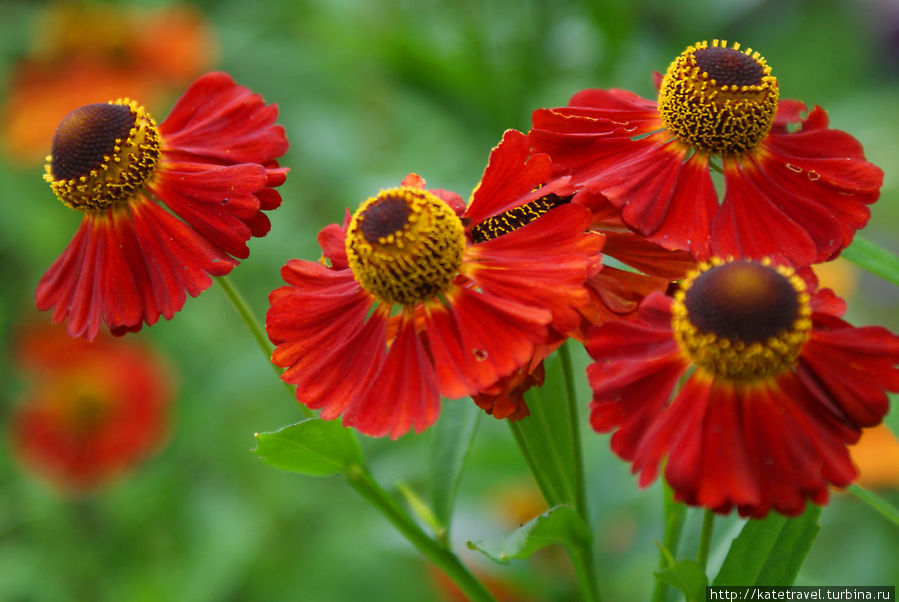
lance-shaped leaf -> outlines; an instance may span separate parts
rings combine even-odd
[[[363,462],[361,451],[354,433],[336,421],[326,421],[316,418],[311,418],[273,432],[256,434],[257,446],[254,451],[265,463],[282,470],[312,476],[327,476],[345,472],[353,466],[361,466]]]
[[[704,571],[693,559],[683,559],[673,563],[669,566],[654,573],[658,580],[676,587],[684,593],[686,602],[704,602],[706,598],[706,587],[708,583],[708,578]]]
[[[762,585],[785,586],[792,585],[820,529],[817,521],[821,511],[820,507],[810,504],[801,516],[789,519],[774,513],[762,520],[749,520],[734,540],[713,585],[720,586],[732,585],[741,586]]]
[[[588,528],[582,519],[571,506],[563,505],[553,508],[537,517],[505,537],[501,538],[467,543],[468,547],[480,551],[495,561],[503,564],[508,563],[510,559],[526,559],[538,550],[549,545],[560,544],[572,549],[590,544],[590,534]]]

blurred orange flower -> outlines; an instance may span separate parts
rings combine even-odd
[[[48,6],[36,19],[31,50],[12,71],[8,88],[10,92],[0,112],[0,143],[5,154],[16,163],[27,165],[42,160],[49,150],[49,144],[56,126],[72,107],[119,97],[141,98],[147,105],[152,106],[211,66],[218,53],[213,33],[201,13],[186,6],[173,6],[154,9],[74,2],[64,2]]]
[[[48,481],[64,494],[85,493],[129,471],[160,446],[165,434],[173,391],[171,374],[158,356],[143,345],[102,335],[90,343],[83,339],[70,339],[62,327],[41,326],[24,329],[14,351],[21,368],[30,378],[32,385],[13,414],[11,425],[14,451],[24,466]]]
[[[899,440],[887,426],[881,425],[864,430],[861,438],[858,443],[850,448],[850,454],[859,471],[858,485],[868,488],[899,488]]]

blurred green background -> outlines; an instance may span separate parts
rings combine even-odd
[[[584,87],[621,87],[652,97],[652,76],[693,41],[716,38],[738,41],[761,51],[779,79],[782,96],[827,108],[833,126],[853,133],[887,175],[866,236],[898,252],[899,194],[899,12],[895,0],[692,0],[688,1],[464,0],[209,0],[192,4],[206,17],[219,45],[214,65],[277,104],[292,147],[281,163],[291,168],[269,236],[250,242],[251,256],[230,277],[262,320],[270,291],[280,285],[279,268],[290,258],[317,259],[316,232],[381,188],[396,185],[409,172],[419,173],[433,186],[469,194],[504,128],[528,129],[532,109],[565,104],[570,95]],[[6,447],[0,455],[0,600],[296,600],[311,601],[448,600],[435,574],[391,527],[337,478],[313,479],[276,472],[252,456],[253,434],[297,421],[301,416],[221,292],[215,286],[187,304],[175,318],[134,335],[161,349],[177,372],[179,389],[168,443],[136,472],[80,501],[67,501],[19,467]],[[555,550],[540,551],[532,561],[499,566],[464,548],[464,542],[508,532],[544,509],[506,425],[484,415],[461,485],[453,536],[463,560],[509,589],[508,600],[577,600],[569,563]],[[661,531],[661,492],[658,485],[639,491],[625,464],[609,453],[607,436],[584,433],[590,503],[595,513],[602,590],[606,601],[648,599]],[[0,334],[8,344],[20,323],[34,317],[33,294],[38,279],[74,233],[80,215],[61,206],[41,178],[42,164],[26,165],[0,158]],[[822,516],[823,529],[799,578],[799,584],[886,585],[899,583],[898,532],[857,500],[837,494]],[[394,442],[363,439],[375,475],[390,491],[401,480],[426,493],[428,432]],[[0,100],[11,95],[13,69],[32,48],[44,2],[0,0]],[[852,270],[840,279],[851,302],[850,320],[857,325],[878,323],[899,331],[897,288]],[[4,343],[0,419],[4,424],[28,383],[15,369],[13,347]],[[735,534],[741,522],[732,517],[717,522],[716,544]],[[689,555],[699,515],[691,511],[682,550]],[[161,121],[178,93],[173,90],[166,102],[147,108]],[[589,397],[583,378],[580,392],[585,416]],[[720,562],[724,549],[716,545],[710,563]],[[144,1],[131,4],[157,8],[171,3]],[[899,503],[896,488],[882,494]]]

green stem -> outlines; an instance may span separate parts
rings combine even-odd
[[[697,554],[697,563],[705,572],[711,545],[711,541],[715,516],[713,512],[709,510],[705,510],[703,517],[702,529],[701,531]]]
[[[570,551],[570,555],[576,570],[581,591],[586,601],[600,601],[593,548],[592,526],[587,503],[579,416],[573,372],[573,367],[569,347],[566,341],[559,349],[566,402],[569,414],[571,444],[574,455],[576,495],[576,508],[590,532],[591,536],[581,547]]]
[[[441,569],[472,602],[495,602],[494,598],[478,580],[472,575],[455,554],[446,549],[422,531],[419,527],[376,482],[365,468],[358,466],[346,471],[345,475],[349,484],[367,501],[382,513],[400,533],[428,559]]]
[[[586,498],[583,458],[579,424],[579,417],[573,373],[573,367],[569,347],[567,343],[559,348],[566,400],[570,419],[571,429],[570,436],[574,452],[575,470],[576,498],[577,510],[587,524],[591,524],[588,518],[589,513]]]
[[[848,487],[848,491],[877,511],[882,515],[899,527],[899,510],[889,502],[876,494],[868,490],[857,485],[853,484]]]
[[[290,394],[292,399],[296,399],[293,387],[281,379],[281,369],[270,360],[274,349],[269,341],[262,325],[257,321],[243,297],[233,284],[224,276],[214,278],[224,292],[230,302],[249,330],[268,363]],[[313,412],[301,404],[297,404],[306,418],[313,416]]]
[[[565,499],[564,493],[558,490],[554,483],[551,479],[543,478],[539,462],[537,461],[527,442],[527,438],[521,427],[520,422],[516,421],[507,421],[511,431],[532,475],[533,475],[544,498],[550,505],[554,505]]]
[[[851,245],[842,252],[843,257],[875,275],[899,286],[899,257],[862,236],[856,235]]]
[[[673,500],[673,491],[669,485],[663,482],[664,510],[664,535],[663,548],[660,552],[659,570],[669,567],[670,562],[666,552],[676,557],[679,543],[686,517],[686,506]],[[656,578],[652,599],[653,602],[663,602],[666,598],[669,587],[667,583]]]

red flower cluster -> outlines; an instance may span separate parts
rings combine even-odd
[[[666,479],[680,501],[724,512],[736,507],[741,514],[760,518],[772,510],[791,515],[800,513],[808,500],[825,503],[829,485],[846,486],[857,476],[846,447],[857,440],[862,428],[880,423],[889,406],[885,391],[899,391],[899,338],[881,328],[853,328],[839,318],[845,307],[830,291],[818,291],[809,264],[836,258],[869,219],[868,205],[878,198],[883,172],[865,159],[861,145],[847,133],[828,128],[827,113],[817,107],[803,118],[804,104],[778,98],[778,82],[760,53],[718,41],[690,45],[657,80],[659,95],[655,102],[622,90],[585,90],[574,95],[567,107],[536,110],[529,136],[535,152],[550,153],[555,177],[569,176],[579,194],[605,197],[626,230],[665,248],[689,252],[702,265],[679,284],[673,298],[654,291],[646,296],[633,320],[610,320],[588,332],[586,346],[594,361],[587,371],[594,393],[590,423],[599,432],[613,431],[612,450],[631,463],[643,486],[654,480],[664,459]],[[723,196],[719,201],[711,171],[723,172]]]
[[[899,338],[881,328],[854,328],[840,318],[845,306],[829,290],[819,290],[809,265],[836,258],[866,223],[884,177],[851,135],[829,128],[825,111],[779,98],[778,81],[760,53],[717,41],[690,45],[658,79],[657,102],[620,90],[586,90],[574,95],[569,106],[535,111],[531,133],[505,132],[467,206],[456,193],[427,187],[416,174],[370,198],[320,233],[321,261],[290,260],[281,271],[286,284],[271,293],[266,328],[285,381],[297,385],[297,400],[368,435],[396,437],[429,427],[438,417],[442,398],[472,397],[487,413],[514,421],[528,415],[523,393],[543,380],[542,360],[570,336],[584,342],[594,361],[587,372],[594,392],[591,423],[600,432],[614,431],[611,448],[639,472],[642,486],[654,480],[662,463],[677,500],[760,518],[770,511],[799,514],[807,502],[825,503],[830,485],[845,486],[857,476],[846,448],[887,413],[886,391],[899,391]],[[63,203],[85,213],[83,226],[37,287],[38,306],[67,321],[70,334],[96,336],[101,320],[117,335],[168,317],[249,253],[245,242],[269,231],[265,211],[278,207],[285,171],[275,161],[288,147],[274,108],[223,74],[209,74],[193,84],[159,128],[135,102],[124,100],[79,108],[59,124],[46,177]],[[720,171],[721,202],[711,172]]]

